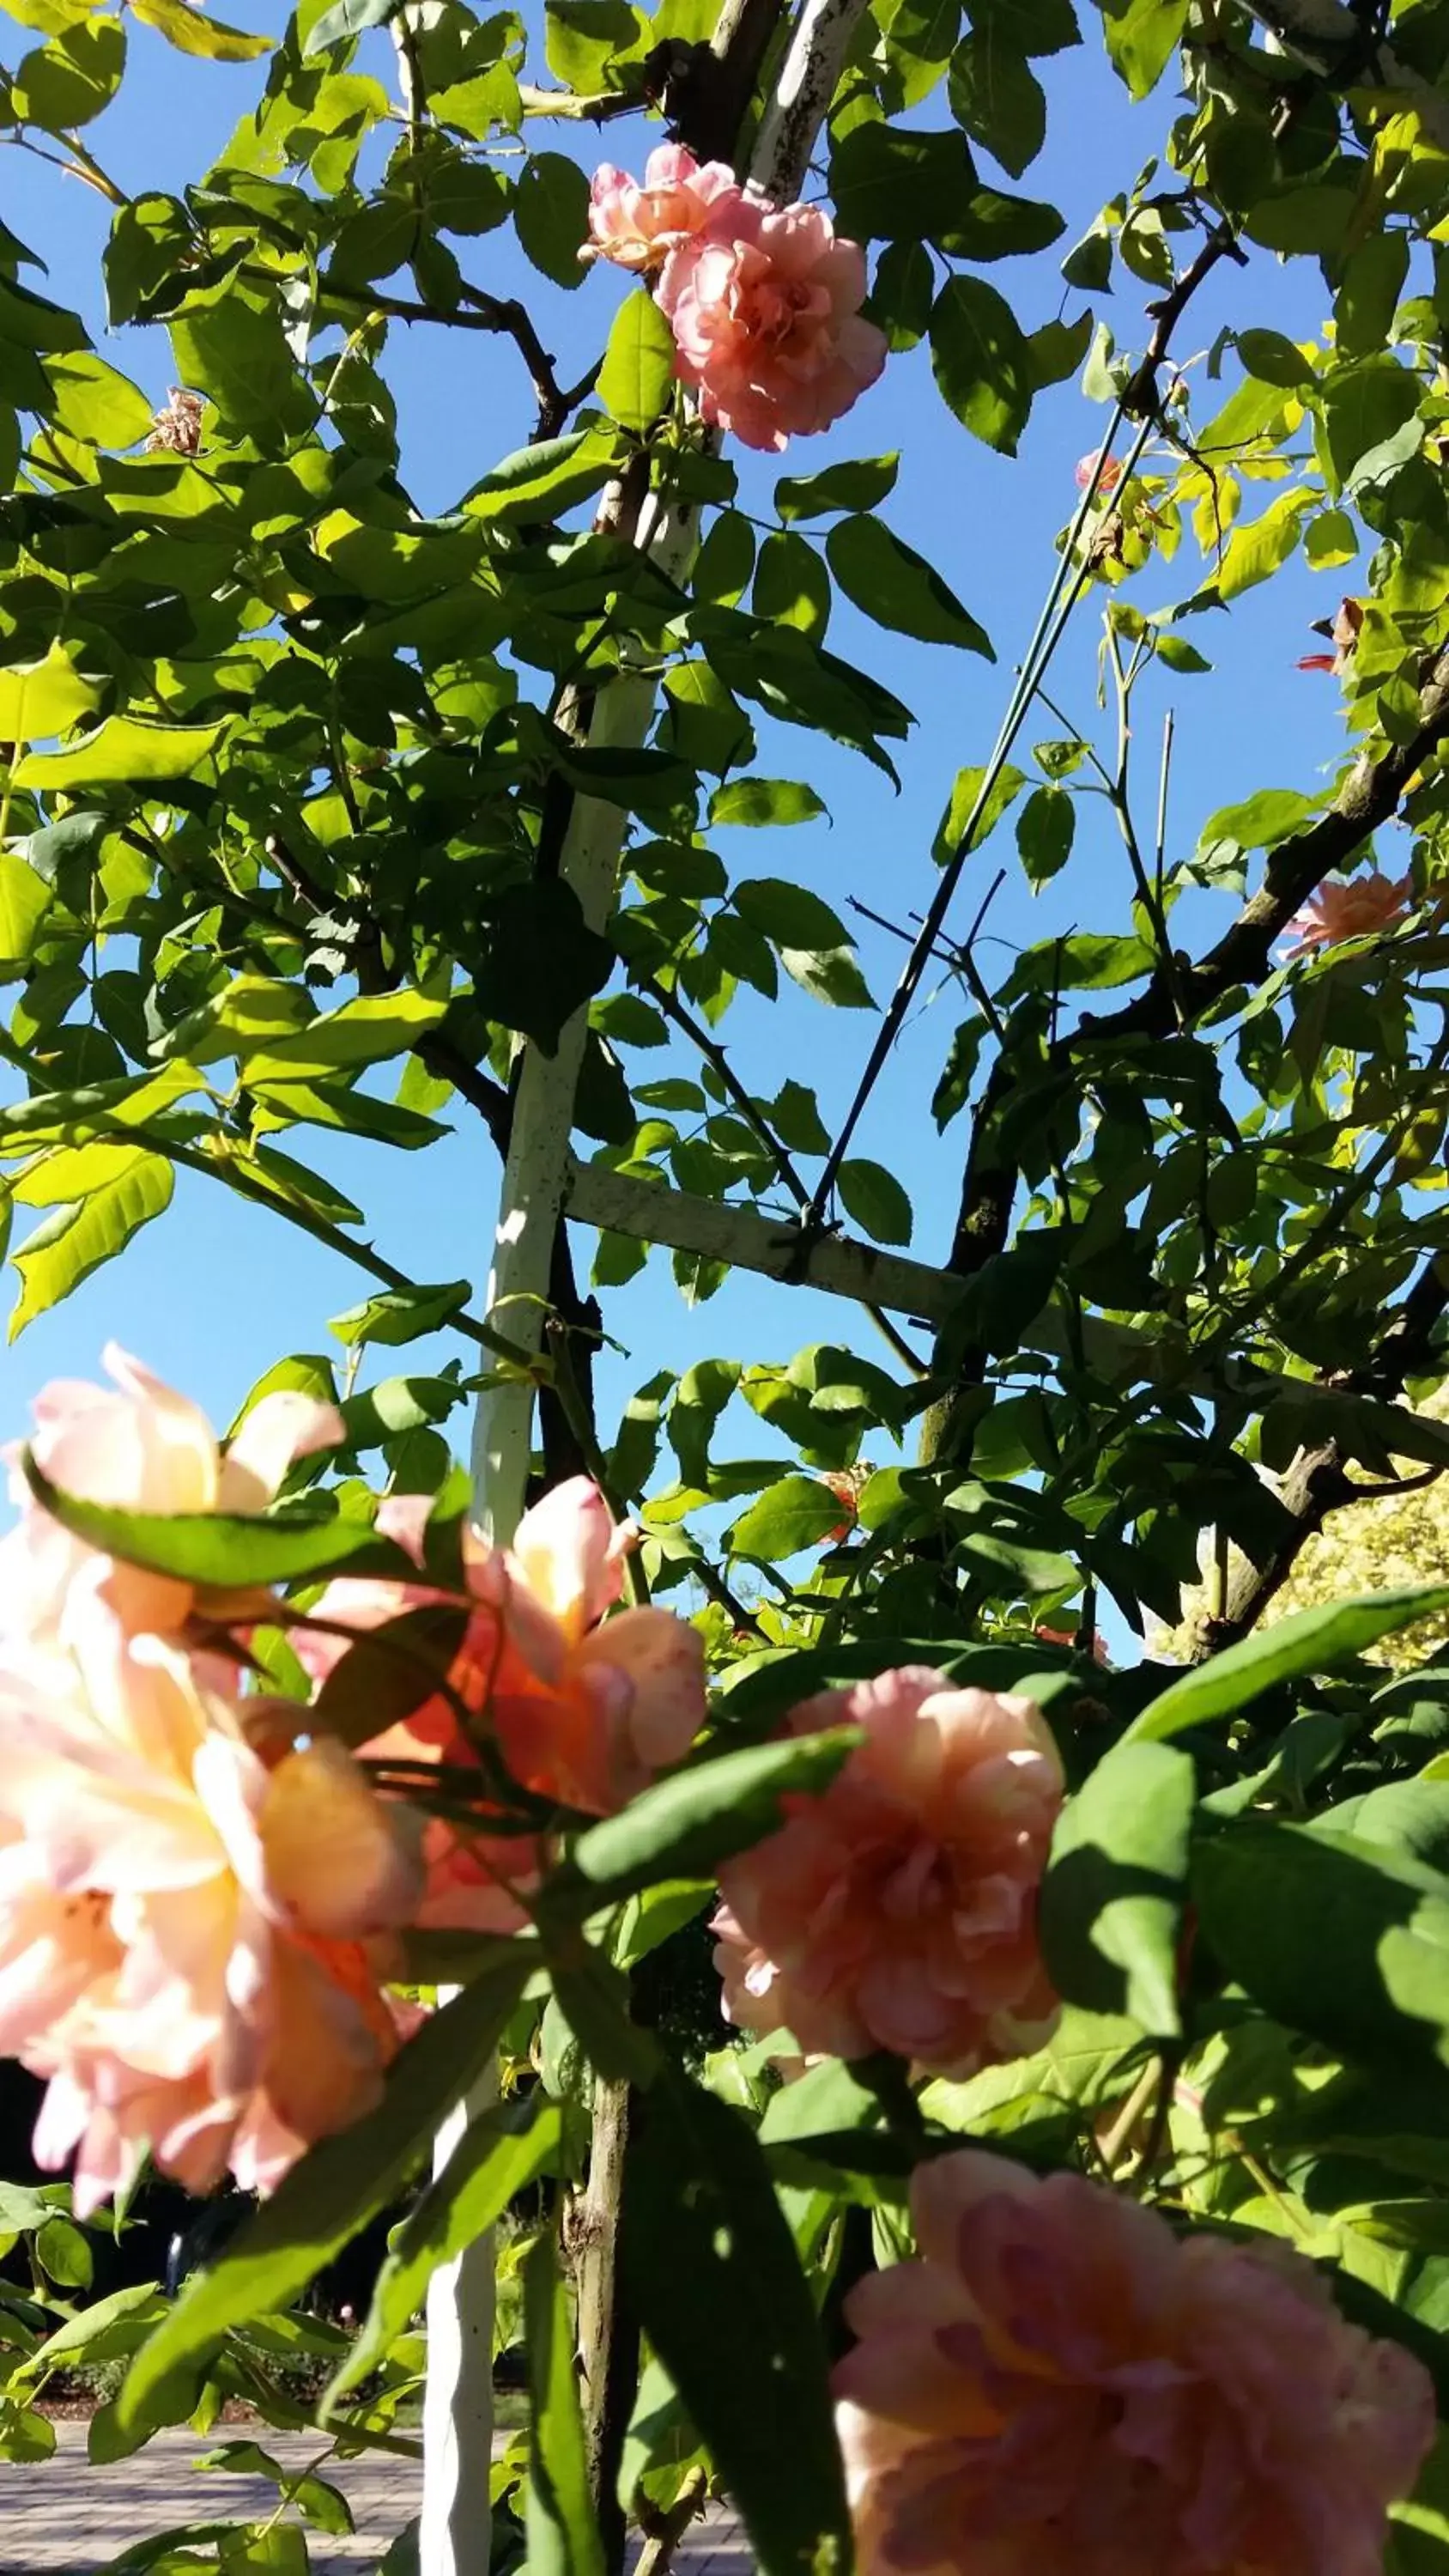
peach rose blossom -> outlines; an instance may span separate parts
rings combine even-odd
[[[1409,875],[1395,881],[1375,871],[1349,880],[1325,878],[1302,909],[1285,925],[1294,938],[1280,953],[1287,961],[1352,938],[1389,930],[1406,916],[1412,901],[1412,881]]]
[[[859,2057],[884,2047],[938,2073],[960,2076],[1038,2045],[1050,2032],[1057,2006],[1037,1947],[1036,1896],[1065,1785],[1054,1742],[1033,1701],[955,1687],[930,1669],[905,1668],[804,1703],[789,1721],[797,1734],[844,1722],[862,1726],[867,1736],[823,1794],[786,1799],[783,1827],[721,1870],[716,1954],[729,2018],[761,2031],[787,2027],[801,2052]]]
[[[590,187],[589,241],[579,254],[584,261],[602,257],[640,276],[659,270],[671,252],[692,238],[742,193],[732,171],[722,163],[699,164],[686,146],[671,144],[658,147],[648,157],[643,184],[608,162],[597,168]]]
[[[1178,2238],[1158,2213],[1066,2172],[1043,2179],[990,2154],[964,2150],[917,2169],[911,2200],[920,2257],[863,2280],[849,2295],[845,2313],[859,2341],[833,2374],[862,2576],[1304,2576],[1381,2576],[1388,2506],[1409,2493],[1436,2433],[1433,2386],[1417,2359],[1343,2321],[1321,2281],[1297,2254],[1205,2236]]]
[[[43,1473],[60,1488],[91,1502],[147,1513],[259,1513],[268,1504],[294,1460],[345,1437],[337,1409],[294,1392],[276,1391],[255,1405],[224,1454],[204,1414],[113,1343],[102,1355],[116,1392],[80,1381],[54,1380],[37,1397],[32,1452]],[[0,1544],[0,1633],[62,1636],[68,1587],[97,1554],[36,1503],[17,1461],[12,1468],[10,1498],[20,1507],[20,1523]],[[131,1631],[173,1632],[184,1624],[194,1601],[192,1586],[102,1556],[110,1605]]]
[[[1104,498],[1110,496],[1122,481],[1124,469],[1122,461],[1109,454],[1102,464],[1100,474],[1097,473],[1098,451],[1090,451],[1079,459],[1074,470],[1074,479],[1077,489],[1084,491],[1091,485],[1095,475],[1097,495]]]
[[[791,435],[820,432],[842,416],[883,370],[888,346],[882,331],[859,315],[868,288],[864,255],[857,244],[836,238],[829,216],[803,204],[780,209],[752,193],[721,202],[706,228],[670,255],[659,280],[658,300],[674,331],[677,376],[694,391],[701,416],[761,451],[780,452]]]
[[[465,1576],[475,1607],[448,1679],[453,1694],[496,1742],[512,1779],[539,1797],[594,1814],[612,1813],[687,1751],[705,1716],[703,1643],[695,1630],[673,1614],[640,1606],[603,1618],[620,1594],[623,1560],[637,1533],[613,1523],[597,1487],[579,1477],[556,1488],[523,1517],[510,1552],[465,1539]],[[541,1847],[533,1836],[499,1836],[432,1818],[427,1827],[428,1887],[419,1921],[441,1927],[506,1930],[521,1918],[517,1899],[536,1881]],[[477,1747],[450,1700],[438,1692],[361,1749],[369,1759],[477,1767]],[[328,1586],[311,1615],[362,1632],[441,1596],[432,1586],[341,1578]],[[320,1680],[345,1650],[344,1638],[300,1629],[293,1640],[308,1670]],[[378,1523],[420,1559],[420,1536],[384,1507]]]
[[[199,2192],[230,2167],[250,2184],[271,2182],[305,2144],[346,2124],[373,2105],[400,2029],[380,1982],[394,1964],[390,1936],[415,1913],[422,1868],[406,1810],[383,1804],[340,1744],[287,1740],[304,1712],[230,1698],[203,1686],[187,1656],[158,1636],[128,1634],[113,1606],[109,1563],[97,1556],[72,1579],[66,1601],[66,1642],[0,1647],[0,2044],[50,2082],[37,2134],[37,2156],[51,2164],[77,2150],[76,2206],[84,2212],[128,2178],[148,2144],[160,2168]]]

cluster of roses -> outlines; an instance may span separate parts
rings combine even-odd
[[[479,1767],[463,1714],[483,1710],[507,1771],[539,1799],[608,1813],[687,1749],[705,1713],[701,1641],[685,1622],[642,1608],[597,1626],[618,1591],[621,1539],[592,1485],[564,1486],[524,1522],[513,1554],[470,1548],[466,1633],[444,1690],[352,1754],[297,1702],[246,1687],[249,1633],[288,1615],[270,1592],[205,1592],[86,1547],[37,1504],[17,1472],[18,1525],[0,1547],[0,2047],[49,2081],[35,2151],[51,2166],[76,2153],[76,2203],[82,2214],[129,2181],[143,2154],[196,2192],[231,2170],[243,2187],[269,2188],[308,2144],[369,2110],[412,2015],[387,1986],[402,1970],[399,1934],[410,1925],[512,1932],[551,1854],[544,1836],[501,1832],[446,1822],[378,1792],[366,1763]],[[89,1501],[150,1513],[259,1513],[295,1460],[345,1437],[333,1407],[275,1392],[253,1408],[224,1457],[204,1416],[121,1352],[109,1352],[117,1392],[61,1382],[41,1396],[32,1454],[52,1483]],[[332,1582],[290,1638],[316,1684],[373,1628],[441,1595],[425,1582]],[[379,1508],[380,1527],[420,1563],[427,1503],[406,1499]]]
[[[20,1524],[0,1548],[0,2045],[49,2079],[36,2150],[51,2165],[77,2150],[77,2206],[88,2209],[127,2180],[144,2152],[195,2190],[223,2174],[265,2189],[306,2146],[369,2108],[409,2017],[390,1987],[409,1923],[510,1932],[555,1853],[550,1833],[502,1830],[498,1765],[530,1797],[587,1814],[612,1812],[686,1752],[705,1714],[699,1636],[670,1613],[616,1606],[628,1540],[585,1480],[560,1487],[524,1519],[512,1551],[467,1547],[465,1630],[446,1683],[352,1756],[310,1708],[248,1687],[246,1636],[282,1619],[305,1670],[320,1683],[381,1624],[443,1597],[423,1572],[424,1502],[384,1504],[378,1520],[414,1560],[417,1581],[337,1578],[300,1619],[268,1592],[204,1592],[90,1549],[63,1530],[17,1479]],[[918,2257],[860,2283],[846,2309],[858,2341],[836,2370],[838,2420],[866,2576],[1304,2576],[1377,2576],[1389,2504],[1409,2492],[1434,2434],[1433,2389],[1417,2361],[1345,2323],[1310,2267],[1280,2250],[1174,2234],[1163,2217],[1071,2173],[1041,2179],[999,2157],[964,2149],[923,2165],[911,2191]],[[894,2051],[919,2071],[961,2076],[1044,2041],[1057,2013],[1037,1944],[1035,1904],[1065,1786],[1054,1742],[1035,1705],[908,1668],[804,1704],[789,1722],[799,1733],[847,1720],[863,1738],[825,1794],[790,1798],[781,1827],[723,1871],[716,1927],[727,2011],[806,2057]],[[343,1439],[334,1410],[292,1394],[263,1398],[223,1455],[202,1415],[121,1354],[108,1355],[119,1392],[61,1384],[41,1398],[33,1453],[54,1486],[147,1512],[258,1512],[297,1457]],[[478,1773],[477,1804],[426,1815],[387,1787],[438,1763]]]
[[[820,432],[842,416],[883,370],[888,345],[883,333],[860,315],[868,284],[860,246],[837,238],[826,212],[800,204],[783,207],[739,183],[724,163],[699,164],[683,146],[666,145],[650,154],[642,184],[608,163],[593,178],[586,258],[601,257],[655,282],[655,295],[675,338],[675,375],[694,393],[701,416],[756,449],[781,452],[791,435]]]

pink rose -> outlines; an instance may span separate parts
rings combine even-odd
[[[579,1477],[556,1488],[523,1517],[511,1552],[465,1541],[465,1577],[476,1606],[448,1677],[451,1691],[495,1739],[509,1774],[533,1794],[594,1814],[612,1813],[686,1753],[705,1716],[703,1644],[696,1630],[672,1614],[640,1606],[604,1618],[621,1591],[623,1558],[638,1534],[615,1525],[595,1485]],[[519,1901],[543,1866],[538,1838],[490,1835],[482,1813],[476,1827],[430,1819],[426,1834],[428,1887],[419,1921],[442,1927],[505,1930],[521,1920]],[[479,1768],[476,1746],[448,1697],[438,1692],[362,1748],[365,1758]],[[428,1586],[341,1578],[327,1587],[311,1616],[361,1633],[441,1595]],[[321,1680],[346,1650],[346,1638],[301,1628],[293,1639],[308,1670]],[[389,1519],[389,1532],[406,1544],[405,1530]]]
[[[706,227],[670,254],[659,281],[658,302],[674,328],[677,376],[695,392],[702,417],[760,450],[779,452],[792,434],[812,434],[830,426],[882,372],[888,345],[881,331],[859,316],[867,285],[864,256],[856,243],[837,239],[827,214],[802,205],[779,210],[759,196],[744,194],[717,204]]]
[[[790,1719],[797,1734],[843,1722],[861,1725],[867,1736],[822,1796],[789,1799],[783,1827],[721,1870],[717,1958],[728,2017],[759,2030],[788,2029],[801,2052],[859,2057],[884,2047],[941,2074],[960,2076],[1038,2045],[1048,2035],[1057,2008],[1036,1941],[1036,1898],[1065,1784],[1053,1740],[1033,1701],[954,1688],[936,1671],[908,1668],[806,1702]]]
[[[1098,451],[1091,451],[1078,460],[1074,473],[1075,486],[1083,492],[1091,485],[1095,475],[1097,496],[1109,497],[1121,482],[1124,470],[1122,462],[1110,454],[1105,458],[1098,475]]]
[[[161,1514],[262,1512],[295,1459],[343,1440],[345,1427],[335,1408],[291,1391],[267,1395],[249,1413],[224,1454],[204,1414],[113,1343],[102,1356],[118,1392],[77,1381],[52,1381],[36,1399],[32,1453],[49,1481],[84,1500],[133,1511]],[[192,1586],[98,1555],[39,1507],[16,1463],[11,1476],[11,1499],[20,1507],[20,1524],[0,1544],[0,1630],[38,1640],[63,1635],[68,1588],[88,1566],[101,1563],[110,1606],[131,1631],[171,1632],[183,1626],[194,1601]]]
[[[375,2102],[400,2029],[381,1982],[396,1966],[390,1936],[415,1914],[423,1873],[411,1816],[379,1800],[348,1752],[333,1742],[292,1745],[301,1711],[206,1689],[186,1655],[157,1636],[127,1634],[112,1605],[107,1560],[98,1558],[70,1584],[64,1645],[0,1647],[0,2044],[50,2081],[35,2152],[47,2164],[78,2150],[75,2193],[82,2212],[128,2179],[148,2143],[159,2166],[193,2190],[208,2189],[228,2166],[247,2182],[272,2180],[306,2144],[354,2120]]]
[[[1410,875],[1396,881],[1374,871],[1350,880],[1325,878],[1302,909],[1285,925],[1294,938],[1280,953],[1288,961],[1321,947],[1335,945],[1352,938],[1388,930],[1404,918],[1412,903],[1412,881]]]
[[[917,2169],[911,2199],[920,2257],[865,2279],[848,2296],[846,2314],[859,2340],[833,2375],[862,2576],[1224,2576],[1381,2576],[1388,2505],[1408,2495],[1436,2433],[1433,2385],[1415,2358],[1343,2321],[1323,2284],[1297,2254],[1205,2236],[1178,2238],[1158,2213],[1066,2172],[1042,2179],[991,2155],[966,2149]]]
[[[686,147],[663,145],[649,155],[643,185],[610,163],[599,166],[590,185],[589,242],[579,254],[585,260],[601,257],[640,275],[658,271],[672,252],[701,231],[715,212],[742,194],[731,170],[719,162],[700,166]]]

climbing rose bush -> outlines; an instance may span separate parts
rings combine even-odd
[[[1348,2324],[1300,2256],[1205,2236],[1177,2237],[1161,2215],[1068,2172],[1040,2178],[998,2157],[966,2149],[918,2168],[910,2197],[919,2256],[859,2282],[846,2302],[857,2343],[833,2374],[862,2576],[1165,2576],[1379,2576],[1389,2505],[1408,2493],[1434,2439],[1434,2393],[1427,2371],[1403,2349]]]
[[[788,2029],[801,2051],[855,2058],[885,2048],[938,2073],[962,2077],[989,2061],[1025,2052],[1049,2036],[1057,2005],[1037,1945],[1036,1898],[1063,1792],[1063,1774],[1051,1735],[1033,1701],[954,1688],[938,1672],[906,1668],[803,1703],[790,1722],[797,1734],[840,1724],[859,1725],[865,1739],[823,1795],[788,1799],[784,1827],[721,1869],[717,1956],[729,2018],[757,2030]]]

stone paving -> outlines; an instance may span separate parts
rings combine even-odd
[[[88,2465],[84,2423],[59,2422],[57,2452],[46,2462],[0,2466],[0,2576],[91,2576],[155,2533],[210,2522],[263,2518],[275,2506],[276,2489],[264,2478],[231,2472],[198,2472],[193,2463],[201,2452],[246,2434],[226,2427],[203,2444],[187,2430],[159,2434],[140,2454],[102,2469]],[[327,2461],[321,2473],[345,2493],[357,2528],[352,2536],[307,2533],[312,2564],[330,2576],[371,2576],[418,2508],[421,2468],[413,2461],[375,2453],[350,2462]],[[673,2566],[678,2576],[751,2576],[751,2557],[736,2517],[713,2508],[676,2549]],[[262,2428],[255,2437],[290,2472],[315,2463],[321,2444],[316,2435],[289,2435]]]

